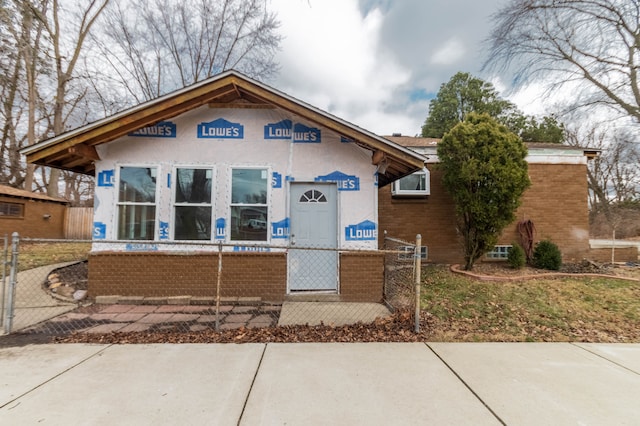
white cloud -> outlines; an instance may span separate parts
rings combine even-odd
[[[439,48],[435,51],[431,57],[431,63],[435,65],[451,65],[456,63],[463,58],[466,52],[463,43],[455,37],[453,37],[447,41]]]
[[[482,41],[490,31],[489,16],[494,13],[502,0],[427,2],[423,0],[270,0],[270,4],[281,23],[281,34],[285,36],[277,60],[281,66],[280,76],[273,83],[274,87],[363,128],[379,134],[398,132],[408,135],[417,135],[428,113],[429,99],[458,71],[469,72],[478,77],[492,81],[501,92],[510,89],[510,84],[497,85],[494,78],[480,73],[485,53]],[[537,114],[544,108],[537,88],[531,87],[509,95],[502,93],[530,114]]]
[[[410,72],[396,64],[392,55],[381,52],[379,44],[383,16],[379,9],[372,9],[364,18],[361,14],[356,0],[339,0],[307,1],[272,0],[282,25],[281,30],[286,37],[281,44],[282,51],[278,59],[281,66],[281,72],[275,87],[291,95],[373,132],[389,134],[396,126],[397,116],[386,117],[384,107],[394,102],[395,90],[409,81]],[[406,127],[414,127],[407,122]]]

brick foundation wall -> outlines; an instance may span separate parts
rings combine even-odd
[[[586,165],[548,164],[529,164],[529,174],[532,184],[523,195],[521,207],[516,212],[516,221],[505,228],[498,244],[510,244],[517,239],[517,221],[530,219],[537,229],[536,240],[549,239],[558,245],[566,262],[580,260],[588,255],[589,249],[589,232],[587,192]],[[442,185],[442,174],[435,166],[430,166],[431,178],[431,194],[426,198],[392,198],[390,184],[379,190],[379,231],[388,231],[388,236],[414,242],[416,234],[422,234],[422,244],[429,247],[429,261],[436,263],[459,263],[463,261],[463,254],[459,238],[456,231],[454,203]],[[379,244],[383,244],[382,236]]]
[[[355,252],[342,252],[340,256],[340,300],[347,302],[381,302],[383,298],[384,274],[384,256],[382,253],[370,252],[359,253]]]
[[[149,252],[134,253],[106,252],[96,252],[89,255],[89,277],[88,284],[90,297],[101,295],[141,296],[148,297],[192,296],[197,297],[215,297],[218,271],[218,255],[214,253],[186,254]],[[221,281],[221,297],[260,297],[264,301],[283,301],[286,291],[286,253],[224,253]]]
[[[64,204],[0,196],[0,201],[17,204],[22,204],[24,216],[20,218],[0,217],[0,237],[6,234],[10,237],[13,232],[18,232],[21,237],[59,239],[64,237],[64,222],[66,207]],[[44,219],[44,215],[50,215],[50,219]]]
[[[153,252],[94,252],[89,255],[89,272],[88,285],[90,297],[109,295],[155,297],[191,296],[196,297],[215,297],[218,271],[218,255],[214,253],[199,253],[189,254]],[[224,253],[221,280],[221,297],[258,297],[267,302],[282,302],[286,296],[287,268],[286,253]],[[358,253],[344,252],[340,256],[340,300],[351,302],[381,302],[384,276],[384,255],[374,252]]]

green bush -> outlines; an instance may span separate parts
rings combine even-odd
[[[559,270],[562,263],[561,253],[557,245],[548,240],[543,240],[536,244],[534,249],[532,262],[534,267],[542,269],[555,270]]]
[[[523,248],[517,243],[513,243],[511,248],[509,249],[508,254],[507,260],[510,266],[515,269],[521,269],[526,263],[526,256]]]

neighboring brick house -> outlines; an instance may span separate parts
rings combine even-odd
[[[22,237],[55,239],[63,238],[65,217],[68,201],[64,199],[51,197],[44,194],[27,191],[0,184],[0,237],[11,236],[15,231]]]
[[[565,261],[578,261],[589,255],[589,241],[588,194],[587,181],[587,161],[598,153],[592,150],[555,144],[527,143],[528,153],[527,160],[531,186],[523,193],[522,203],[516,213],[516,221],[505,228],[499,240],[495,251],[485,256],[484,260],[505,258],[509,244],[520,241],[516,222],[531,220],[536,230],[535,241],[549,239],[558,245]],[[428,158],[427,163],[428,175],[424,182],[422,191],[406,190],[407,182],[418,182],[415,177],[406,178],[379,190],[379,222],[381,232],[386,231],[389,236],[414,242],[416,234],[422,234],[422,244],[428,247],[428,261],[439,263],[460,263],[464,261],[460,237],[456,230],[454,202],[442,185],[442,173],[437,166],[437,139],[396,136],[389,139],[424,155]]]
[[[216,242],[224,243],[222,297],[250,296],[277,302],[289,296],[319,292],[333,294],[343,301],[381,301],[383,286],[383,257],[378,251],[378,189],[423,167],[425,157],[231,70],[214,77],[24,149],[28,161],[96,176],[93,246],[89,259],[89,295],[158,296],[186,295],[208,297],[215,295],[218,259]],[[333,249],[309,251],[293,250],[304,246]]]

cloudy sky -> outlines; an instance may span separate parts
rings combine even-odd
[[[490,17],[507,0],[269,0],[281,23],[281,32],[284,38],[278,60],[281,66],[280,76],[272,83],[277,89],[378,134],[387,135],[396,132],[412,136],[418,134],[427,114],[429,100],[435,96],[441,84],[446,83],[457,71],[464,71],[491,82],[522,109],[529,114],[540,113],[530,106],[531,94],[509,94],[504,81],[480,71],[486,57],[483,42],[491,30]]]

